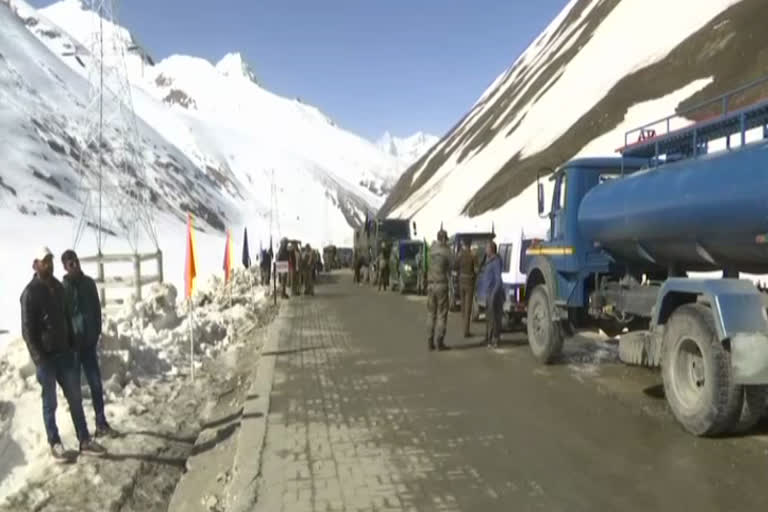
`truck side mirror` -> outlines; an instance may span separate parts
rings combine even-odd
[[[545,206],[544,201],[545,200],[544,195],[544,188],[543,184],[539,183],[537,183],[538,203],[538,214],[541,215],[544,213]]]

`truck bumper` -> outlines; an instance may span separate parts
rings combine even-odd
[[[737,333],[731,339],[731,364],[734,383],[744,385],[768,385],[768,333],[754,333]]]

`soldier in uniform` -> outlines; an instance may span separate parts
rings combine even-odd
[[[289,262],[290,258],[288,243],[286,238],[281,238],[280,245],[278,251],[277,257],[277,261],[284,262]],[[281,289],[281,298],[287,298],[289,297],[286,292],[287,276],[282,273],[278,276]]]
[[[302,261],[300,249],[297,243],[293,248],[294,274],[294,278],[292,284],[292,293],[295,297],[301,294],[302,278]]]
[[[469,240],[465,239],[463,243],[457,259],[459,278],[459,284],[461,301],[462,317],[464,328],[464,337],[467,338],[471,336],[470,329],[472,314],[476,276],[475,258],[471,250]]]
[[[359,249],[355,248],[353,256],[354,276],[354,283],[361,284],[361,277],[362,257],[360,253]]]
[[[316,263],[315,258],[315,254],[309,243],[304,247],[304,251],[302,263],[304,286],[304,295],[314,295],[314,275]]]
[[[378,260],[378,276],[377,280],[378,284],[378,290],[381,291],[383,287],[384,291],[386,291],[389,285],[389,260],[390,256],[387,243],[383,241],[381,244],[381,248]]]
[[[447,319],[449,307],[448,286],[449,275],[453,264],[451,252],[447,244],[447,233],[441,228],[437,236],[437,241],[432,244],[429,253],[428,288],[428,298],[427,302],[428,316],[428,342],[429,350],[446,350],[449,348],[444,343],[447,326]],[[437,338],[434,337],[437,322]]]

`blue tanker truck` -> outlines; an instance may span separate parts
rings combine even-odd
[[[576,158],[550,174],[553,183],[550,212],[545,214],[544,186],[538,182],[538,208],[540,216],[550,218],[549,239],[527,249],[527,325],[530,350],[545,365],[556,359],[566,339],[578,329],[600,328],[610,336],[619,336],[619,357],[624,363],[661,368],[666,399],[676,419],[690,433],[703,437],[747,430],[757,423],[768,407],[768,320],[765,297],[750,280],[740,278],[740,273],[763,274],[768,272],[768,100],[732,110],[737,97],[749,98],[749,88],[768,84],[765,79],[706,103],[627,133],[618,158]],[[716,115],[680,130],[669,131],[671,118],[701,112],[711,114],[714,107]],[[708,146],[715,140],[726,141],[725,150],[710,153]],[[688,272],[716,272],[715,278],[688,278]],[[762,131],[762,139],[747,144],[747,132]],[[635,143],[627,144],[633,134],[640,134]],[[648,127],[662,125],[658,134]]]

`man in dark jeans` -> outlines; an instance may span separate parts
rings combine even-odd
[[[494,241],[489,241],[486,248],[486,264],[483,272],[484,274],[483,292],[486,298],[486,340],[488,343],[488,348],[498,348],[500,340],[504,301],[501,260],[497,253],[497,247]]]
[[[63,284],[71,318],[74,338],[82,368],[90,389],[95,416],[95,437],[109,436],[113,437],[117,434],[109,425],[106,419],[104,411],[104,396],[97,350],[97,344],[100,338],[102,329],[102,320],[101,307],[98,290],[94,281],[82,272],[77,254],[71,250],[66,250],[61,257],[62,263],[67,273],[63,279]]]
[[[72,457],[63,447],[58,430],[55,416],[57,405],[56,382],[60,385],[68,404],[79,442],[80,451],[101,454],[105,452],[104,448],[90,438],[83,410],[77,356],[74,350],[72,329],[65,302],[63,285],[53,276],[53,255],[46,246],[34,257],[33,264],[35,274],[20,297],[21,307],[22,335],[35,366],[37,379],[41,386],[42,408],[47,437],[54,458],[63,461],[72,461]]]

